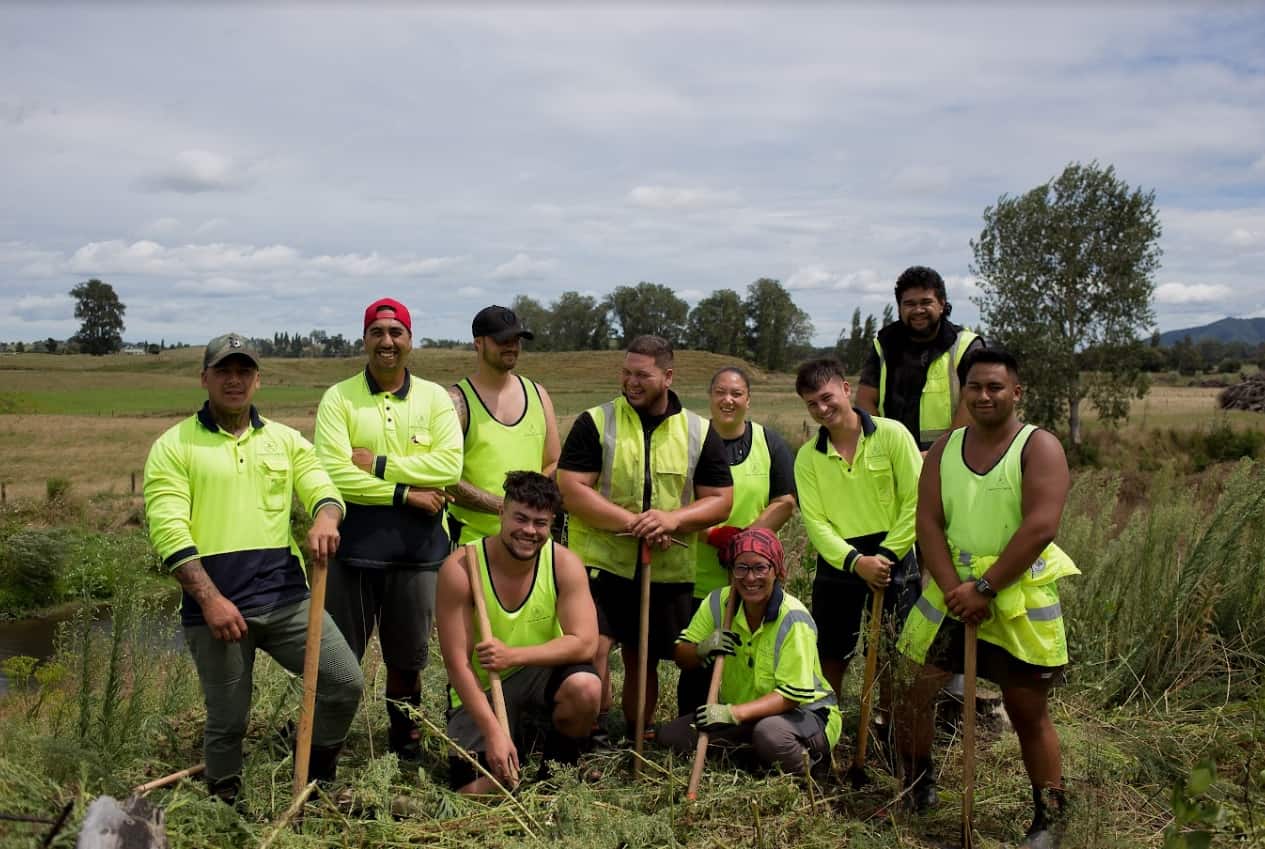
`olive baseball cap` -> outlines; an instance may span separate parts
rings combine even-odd
[[[255,367],[259,368],[259,355],[247,338],[237,333],[229,333],[212,338],[207,344],[203,360],[203,369],[214,367],[232,356],[242,356],[250,360]]]

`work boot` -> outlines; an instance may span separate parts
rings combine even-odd
[[[597,716],[589,736],[589,751],[608,751],[614,748],[611,742],[608,728],[609,718],[609,712],[603,710]]]
[[[905,764],[905,792],[903,807],[910,812],[921,815],[938,806],[939,801],[932,761],[929,757]]]
[[[1034,787],[1032,791],[1034,806],[1034,819],[1026,834],[1025,840],[1020,844],[1020,849],[1057,849],[1061,840],[1066,808],[1065,794],[1062,788],[1040,788]]]
[[[310,749],[308,778],[324,784],[332,783],[336,779],[337,765],[337,760],[342,748],[342,743],[331,746],[322,746],[312,745]]]
[[[208,793],[210,796],[218,799],[231,807],[236,807],[242,784],[241,775],[233,775],[224,778],[216,779],[207,778],[206,781]]]
[[[386,707],[389,721],[388,738],[388,748],[400,761],[415,763],[421,760],[420,732],[411,714],[411,710],[420,708],[422,695],[418,692],[404,697],[387,696]]]

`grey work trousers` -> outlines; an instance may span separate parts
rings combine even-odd
[[[818,716],[800,707],[789,712],[742,724],[729,730],[709,733],[709,749],[736,749],[749,744],[760,764],[777,767],[787,774],[802,775],[805,770],[804,752],[808,751],[810,768],[830,756],[824,724]],[[659,742],[681,754],[692,755],[697,747],[698,734],[693,726],[694,714],[686,714],[659,728],[657,736]]]
[[[247,726],[253,687],[253,671],[256,648],[269,653],[278,664],[295,674],[302,675],[309,601],[300,602],[246,617],[247,633],[240,641],[231,643],[216,639],[206,625],[185,627],[185,638],[194,659],[205,699],[204,755],[208,780],[219,780],[242,773],[242,742]],[[341,745],[354,717],[364,685],[359,664],[328,612],[323,618],[312,744],[321,747]]]

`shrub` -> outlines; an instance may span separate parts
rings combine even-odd
[[[71,483],[69,479],[58,477],[46,479],[46,491],[47,501],[51,504],[58,504],[66,501],[71,488]]]
[[[26,529],[17,531],[8,538],[0,552],[0,613],[13,614],[31,609],[50,605],[58,600],[58,584],[64,573],[72,536],[66,529],[55,528],[51,529]]]

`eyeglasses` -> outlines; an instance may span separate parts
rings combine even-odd
[[[734,575],[740,578],[750,573],[757,578],[762,578],[767,576],[773,568],[772,564],[764,563],[752,565],[737,564],[732,567],[732,571]]]

